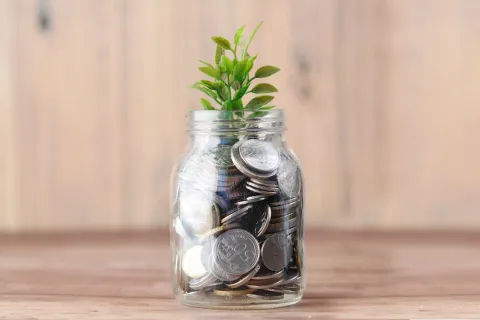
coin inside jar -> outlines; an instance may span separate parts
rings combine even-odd
[[[262,250],[261,254],[264,265],[269,269],[273,271],[278,271],[285,268],[287,266],[293,250],[292,245],[285,233],[276,233],[266,239],[262,246]]]
[[[220,235],[217,239],[214,245],[214,256],[215,264],[221,269],[229,274],[238,275],[242,275],[253,269],[260,259],[260,248],[258,242],[254,236],[245,230],[239,229],[232,229]]]
[[[221,221],[222,224],[229,223],[230,223],[236,220],[249,213],[249,209],[250,210],[254,207],[251,205],[247,205],[247,206],[240,208],[236,208],[226,214],[226,215]]]
[[[248,297],[256,299],[269,300],[281,300],[284,298],[284,294],[270,291],[264,290],[257,290],[254,292],[246,295],[248,296]]]
[[[207,271],[204,266],[201,259],[202,251],[202,246],[197,245],[187,250],[183,256],[182,261],[182,268],[186,275],[192,278],[198,278],[204,276]]]
[[[239,279],[239,280],[233,283],[226,284],[227,287],[232,288],[238,288],[244,285],[253,278],[258,271],[260,270],[261,266],[259,263],[255,268],[243,277]]]
[[[245,163],[252,169],[262,172],[268,172],[275,171],[278,167],[280,163],[280,159],[278,153],[275,149],[271,143],[266,142],[254,139],[250,140],[241,141],[239,147],[239,152],[240,156]]]

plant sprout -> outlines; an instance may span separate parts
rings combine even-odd
[[[258,83],[251,88],[253,80],[266,78],[280,71],[278,67],[266,65],[258,68],[252,76],[250,74],[257,56],[251,56],[248,51],[250,45],[262,22],[255,28],[243,49],[240,47],[242,42],[245,25],[238,29],[235,34],[233,44],[233,46],[228,39],[214,35],[211,39],[217,44],[214,64],[199,60],[203,65],[197,69],[209,76],[210,80],[200,80],[193,85],[193,88],[200,90],[211,99],[200,98],[204,110],[216,110],[235,111],[236,114],[242,117],[245,110],[254,112],[249,116],[255,117],[263,115],[266,110],[276,107],[272,105],[268,105],[274,98],[274,96],[265,94],[273,93],[278,91],[274,86],[268,83]],[[247,94],[252,94],[257,95],[244,104],[244,99]]]

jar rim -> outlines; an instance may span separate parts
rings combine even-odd
[[[189,121],[189,130],[194,133],[217,132],[231,132],[239,133],[246,132],[250,133],[255,132],[282,132],[284,129],[284,110],[280,109],[272,109],[258,112],[248,110],[248,111],[205,110],[190,110],[188,115]]]

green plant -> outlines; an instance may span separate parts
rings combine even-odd
[[[244,111],[246,110],[255,112],[250,116],[261,116],[265,111],[275,107],[269,104],[275,97],[269,94],[279,91],[273,85],[266,83],[258,83],[250,89],[254,80],[266,78],[281,70],[273,66],[263,66],[257,69],[251,78],[250,73],[253,68],[257,55],[251,56],[248,52],[249,47],[262,22],[253,31],[245,46],[241,48],[244,29],[245,25],[238,29],[235,34],[233,44],[225,38],[216,36],[210,38],[217,44],[214,64],[199,60],[203,65],[197,69],[212,78],[209,80],[201,80],[195,83],[193,87],[205,93],[212,101],[201,97],[201,103],[204,109],[209,110],[219,110],[234,111],[236,115],[243,117]],[[256,94],[248,103],[244,104],[243,100],[247,94]]]

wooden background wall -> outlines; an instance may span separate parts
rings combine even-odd
[[[169,176],[172,166],[183,150],[187,137],[184,131],[186,110],[198,108],[198,95],[188,86],[201,76],[196,70],[197,59],[211,59],[214,47],[208,38],[212,35],[230,35],[245,22],[251,30],[259,21],[265,21],[252,50],[260,53],[258,64],[269,63],[283,67],[274,80],[280,91],[276,102],[287,111],[289,129],[287,139],[302,161],[307,179],[307,224],[351,228],[480,228],[480,0],[244,0],[240,1],[208,0],[199,1],[185,0],[0,0],[0,231],[141,228],[167,225]]]

